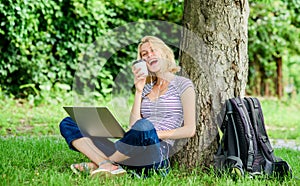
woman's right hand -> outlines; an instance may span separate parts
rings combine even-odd
[[[136,90],[136,91],[141,92],[142,92],[146,82],[146,76],[142,71],[141,73],[141,68],[136,69],[133,67],[132,66],[132,71],[134,75],[134,82]]]

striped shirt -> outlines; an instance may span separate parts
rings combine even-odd
[[[154,101],[152,101],[146,96],[151,92],[153,85],[149,84],[146,84],[143,90],[142,98],[141,111],[142,118],[148,119],[154,126],[157,131],[164,130],[169,130],[181,127],[183,123],[183,111],[181,99],[181,96],[185,90],[189,87],[193,87],[192,81],[184,77],[179,76],[175,76],[170,82],[168,86],[168,89],[165,94],[161,95],[159,98]],[[169,144],[173,145],[175,140],[166,140]]]

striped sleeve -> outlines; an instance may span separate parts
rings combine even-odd
[[[180,95],[182,95],[186,89],[190,87],[194,88],[194,86],[191,80],[187,78],[183,77],[182,78],[181,76],[180,81],[178,84],[178,91]]]

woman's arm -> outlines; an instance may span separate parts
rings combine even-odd
[[[137,120],[141,119],[141,115],[140,110],[141,106],[142,92],[140,92],[136,90],[135,94],[134,101],[130,115],[130,119],[129,124],[130,128]]]
[[[189,86],[183,93],[181,97],[182,104],[183,108],[184,120],[184,125],[181,127],[176,129],[170,130],[161,131],[157,131],[158,137],[161,139],[174,139],[187,138],[191,137],[195,135],[196,127],[196,119],[195,96],[195,92],[193,88]]]
[[[134,101],[130,115],[129,126],[130,128],[137,120],[141,119],[141,115],[140,110],[141,106],[142,92],[146,82],[146,76],[142,73],[139,71],[141,70],[140,68],[136,69],[133,68],[132,70],[134,75],[134,82],[136,90],[135,93]]]

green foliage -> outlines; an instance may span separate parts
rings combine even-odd
[[[26,97],[30,96],[36,99],[41,95],[42,87],[54,87],[56,83],[70,86],[81,94],[86,90],[83,86],[88,87],[87,89],[95,89],[101,93],[93,95],[100,99],[105,95],[112,92],[113,80],[120,72],[120,69],[127,68],[130,63],[135,57],[136,44],[147,27],[135,27],[132,33],[128,32],[116,33],[120,35],[108,34],[114,29],[127,23],[140,21],[148,19],[161,20],[168,20],[172,22],[180,22],[182,13],[182,1],[177,2],[165,1],[139,1],[131,0],[127,1],[81,0],[68,0],[60,1],[52,0],[30,1],[20,0],[16,1],[4,0],[0,4],[0,81],[2,90],[17,97]],[[93,52],[100,58],[88,64],[84,57],[86,57],[86,50],[95,42],[99,44],[101,51]],[[74,80],[75,74],[83,66],[88,66],[81,78]],[[131,46],[127,46],[126,42],[135,39]],[[80,85],[78,91],[78,87],[72,87],[77,83]],[[108,59],[111,55],[114,58]]]
[[[291,56],[296,55],[299,60],[300,44],[300,34],[299,23],[297,23],[295,15],[296,9],[299,5],[294,1],[288,3],[284,1],[273,1],[269,3],[250,3],[251,10],[249,20],[249,26],[248,30],[249,36],[248,44],[249,52],[249,92],[253,91],[254,87],[258,86],[259,82],[270,82],[274,90],[275,86],[273,79],[277,77],[277,68],[276,64],[278,59],[284,59],[284,67],[289,67],[289,59],[285,56]],[[255,93],[261,94],[261,92],[257,92]],[[283,74],[286,76],[289,74]]]
[[[294,85],[294,88],[297,88],[297,93],[299,93],[300,91],[300,78],[299,74],[300,70],[300,56],[288,56],[287,59],[288,63],[287,66],[288,72],[286,72],[288,79],[288,83],[291,83],[289,84]]]
[[[113,21],[112,16],[114,16],[113,12],[105,7],[101,2],[97,1],[73,1],[11,1],[5,0],[0,4],[1,40],[1,71],[0,69],[1,84],[4,89],[18,96],[24,96],[20,91],[21,88],[29,94],[36,95],[41,88],[40,86],[44,86],[50,84],[54,85],[57,81],[63,84],[71,84],[78,59],[78,55],[85,50],[87,44],[93,41],[103,29],[106,29],[108,23]],[[21,86],[31,84],[35,86]]]
[[[299,28],[300,26],[300,15],[299,17],[300,9],[300,1],[296,0],[286,0],[285,3],[286,1],[289,10],[290,10],[292,20],[291,18],[291,21],[294,26],[295,24],[295,27]]]
[[[158,20],[181,24],[183,12],[183,1],[131,0],[126,1],[122,0],[105,1],[101,0],[65,0],[61,1],[49,0],[36,1],[32,0],[20,0],[16,1],[8,0],[2,0],[0,4],[0,80],[2,93],[16,97],[25,97],[30,99],[33,103],[38,104],[49,95],[49,90],[58,90],[62,85],[68,89],[76,92],[81,102],[101,100],[111,94],[117,94],[132,87],[131,66],[131,61],[136,58],[136,49],[139,39],[146,34],[156,35],[166,40],[170,40],[170,35],[175,36],[169,43],[177,56],[178,48],[174,47],[179,41],[178,29],[173,29],[170,25],[159,22],[155,23],[150,23],[145,20]],[[299,13],[300,5],[298,0],[283,1],[274,1],[263,0],[259,1],[249,1],[251,10],[249,21],[249,58],[250,66],[249,70],[248,93],[254,93],[254,89],[263,81],[268,82],[274,90],[273,80],[276,76],[276,59],[281,57],[284,61],[285,83],[292,81],[296,87],[300,87],[300,78],[296,69],[299,69],[299,41],[300,35],[299,28],[300,22]]]

